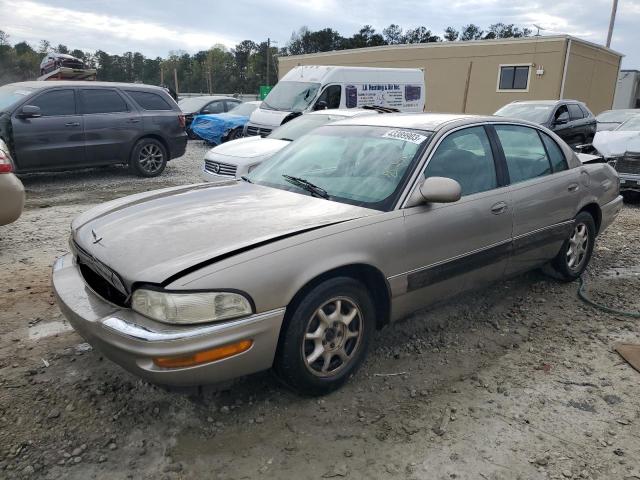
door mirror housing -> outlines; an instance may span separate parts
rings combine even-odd
[[[24,106],[23,106],[20,112],[20,116],[24,118],[36,118],[41,117],[41,111],[39,107],[38,106],[30,105],[26,105]]]
[[[418,187],[414,191],[407,204],[410,207],[426,203],[450,203],[458,201],[461,197],[461,186],[457,181],[450,178],[442,177],[428,177],[422,181]]]
[[[326,110],[328,107],[327,101],[321,100],[317,102],[314,107],[314,110]]]
[[[554,124],[557,125],[563,125],[569,122],[570,120],[569,114],[566,112],[564,112],[561,114],[555,119]]]

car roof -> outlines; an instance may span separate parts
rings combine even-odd
[[[561,100],[517,100],[510,103],[515,104],[515,103],[520,104],[532,104],[541,105],[539,104],[546,105],[555,105],[559,103],[584,103],[577,100],[567,99],[563,99]]]
[[[497,120],[499,117],[491,117],[460,114],[432,113],[391,113],[383,115],[368,115],[356,118],[350,118],[336,121],[331,125],[355,125],[378,126],[397,128],[403,128],[418,129],[432,131],[437,129],[450,122],[473,119],[479,121],[491,119]]]
[[[369,114],[373,114],[380,113],[373,109],[351,108],[344,108],[340,109],[329,109],[313,111],[304,115],[323,115],[321,114],[330,115],[334,115],[343,116],[349,118],[361,115]]]
[[[201,99],[222,100],[233,100],[242,101],[239,99],[234,97],[221,95],[202,95],[198,96],[191,96],[180,98],[180,101],[190,99]]]
[[[83,87],[115,87],[133,89],[156,89],[164,92],[165,91],[162,87],[139,83],[130,83],[108,82],[92,81],[70,80],[57,80],[53,81],[34,81],[16,82],[8,85],[39,90],[40,89],[60,87],[70,86]]]

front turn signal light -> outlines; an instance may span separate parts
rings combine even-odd
[[[175,357],[159,357],[153,358],[153,363],[157,366],[163,368],[183,368],[190,367],[225,359],[244,352],[250,349],[253,343],[253,340],[243,340],[238,342],[195,353],[191,355]]]

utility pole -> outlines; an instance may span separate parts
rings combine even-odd
[[[176,96],[180,95],[179,94],[178,78],[177,74],[177,70],[178,69],[174,68],[174,79]]]
[[[268,87],[269,83],[269,77],[270,63],[269,59],[270,53],[270,38],[268,38],[267,41],[266,60],[266,84]]]
[[[607,38],[606,45],[607,48],[610,48],[615,20],[617,9],[618,0],[613,0],[613,2],[610,20]]]
[[[164,71],[162,67],[160,70],[160,85],[164,85]]]

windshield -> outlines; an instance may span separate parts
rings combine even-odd
[[[519,104],[509,104],[501,108],[495,112],[495,116],[508,117],[530,121],[536,123],[543,123],[547,121],[554,107],[553,105],[541,104]]]
[[[270,158],[248,176],[249,180],[255,183],[308,195],[314,194],[300,184],[302,180],[325,192],[328,200],[382,210],[391,209],[420,153],[433,133],[419,130],[397,129],[386,127],[325,125],[303,136]],[[296,182],[291,183],[291,177],[296,177]]]
[[[636,110],[611,110],[600,113],[596,118],[597,122],[614,123],[622,123],[636,115],[640,115],[640,109]]]
[[[293,141],[314,129],[330,122],[346,118],[342,115],[324,114],[314,114],[312,115],[304,115],[290,121],[274,130],[268,137],[283,140]]]
[[[315,97],[320,87],[319,83],[302,82],[284,81],[276,84],[264,100],[262,104],[261,108],[274,110],[296,112],[302,111],[308,106]]]
[[[252,103],[242,103],[231,109],[228,113],[234,115],[249,117],[254,110],[258,107],[258,104]]]
[[[194,97],[190,98],[186,98],[179,101],[178,104],[181,110],[186,113],[190,113],[199,111],[204,105],[211,101],[215,99],[211,97]]]
[[[640,115],[636,115],[615,129],[618,131],[640,131]]]
[[[12,85],[7,85],[0,87],[0,111],[4,111],[36,90],[32,88],[28,88],[18,85],[14,84]]]

